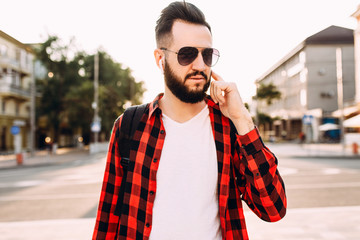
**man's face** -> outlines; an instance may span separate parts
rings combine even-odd
[[[164,74],[166,86],[177,98],[186,103],[196,103],[202,101],[210,84],[211,68],[204,63],[201,53],[200,53],[202,49],[212,47],[212,39],[211,34],[207,27],[202,25],[188,23],[183,21],[175,21],[172,29],[173,39],[171,46],[167,47],[169,50],[178,52],[180,48],[189,46],[199,48],[199,53],[196,59],[188,65],[184,66],[180,65],[177,59],[177,54],[169,51],[164,52],[166,56],[165,61]]]
[[[200,72],[196,71],[192,73],[187,74],[184,79],[175,75],[174,71],[170,67],[167,62],[165,62],[164,75],[165,79],[165,83],[167,87],[177,98],[183,102],[188,103],[197,103],[203,100],[210,85],[210,79],[204,72]],[[206,79],[205,84],[196,83],[195,88],[191,88],[185,84],[187,80],[195,76],[201,76]]]

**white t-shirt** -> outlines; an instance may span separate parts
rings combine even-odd
[[[218,199],[217,191],[218,177],[218,170],[215,143],[209,115],[209,110],[207,105],[200,113],[185,123],[178,123],[163,114],[162,120],[166,131],[166,135],[157,173],[157,184],[155,201],[154,202],[152,228],[150,236],[150,240],[222,240],[220,225]]]

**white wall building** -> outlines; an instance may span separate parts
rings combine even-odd
[[[34,80],[33,77],[33,61],[35,56],[30,47],[20,42],[12,37],[1,31],[0,32],[0,151],[11,151],[18,149],[25,149],[30,148],[30,128],[30,123],[31,111],[30,107],[31,97],[31,87]],[[11,132],[14,131],[14,127],[21,131],[15,135]]]
[[[355,96],[355,86],[354,43],[353,30],[336,26],[331,26],[307,38],[269,70],[256,80],[257,87],[261,84],[267,84],[271,83],[275,85],[282,95],[281,99],[275,101],[270,105],[266,105],[264,101],[259,101],[257,105],[258,111],[269,115],[274,118],[279,117],[272,126],[264,126],[260,128],[264,133],[266,137],[270,133],[278,138],[282,137],[288,140],[296,139],[300,132],[305,132],[308,141],[318,141],[321,137],[318,130],[318,126],[324,122],[330,121],[335,121],[332,117],[332,113],[338,109],[337,81],[336,68],[336,49],[340,48],[342,51],[343,85],[344,106],[354,104]]]

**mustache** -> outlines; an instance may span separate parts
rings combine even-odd
[[[202,71],[196,71],[192,73],[191,73],[187,75],[186,74],[185,81],[187,80],[187,79],[197,75],[201,75],[202,76],[207,80],[208,80],[208,76]]]

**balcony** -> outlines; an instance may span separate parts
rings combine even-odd
[[[32,72],[31,68],[31,64],[27,64],[27,66],[23,61],[22,63],[19,61],[15,59],[10,58],[5,56],[1,56],[0,59],[0,67],[3,68],[9,68],[21,73],[21,74],[26,75],[30,75]]]
[[[14,98],[19,100],[28,101],[30,100],[30,89],[26,89],[20,86],[10,83],[9,82],[4,80],[0,80],[0,96],[1,96],[6,99],[7,98]]]

